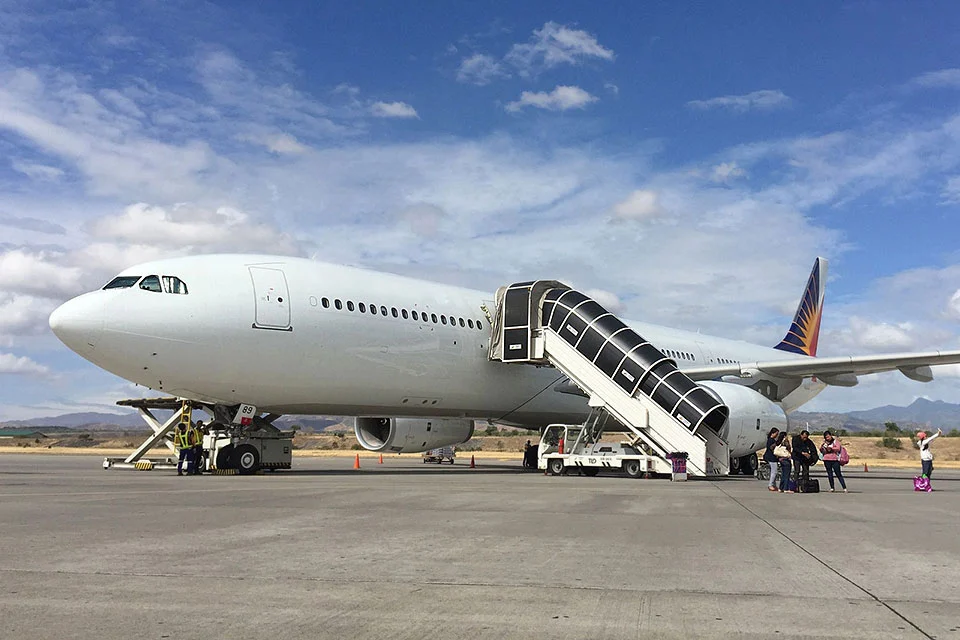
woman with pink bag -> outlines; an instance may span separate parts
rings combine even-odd
[[[842,450],[842,446],[838,439],[834,437],[831,431],[828,430],[823,433],[823,442],[820,447],[820,452],[822,456],[827,474],[831,492],[835,492],[834,475],[838,479],[842,488],[844,493],[847,493],[847,489],[841,469],[840,455]]]

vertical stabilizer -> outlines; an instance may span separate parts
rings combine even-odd
[[[784,338],[775,348],[784,351],[810,356],[816,356],[823,308],[825,287],[828,265],[826,258],[818,257],[815,262],[806,287],[789,330]]]

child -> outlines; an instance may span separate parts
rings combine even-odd
[[[938,429],[937,433],[928,438],[926,432],[921,431],[917,433],[917,444],[920,450],[921,463],[922,467],[922,475],[930,479],[932,475],[933,467],[933,461],[934,457],[929,447],[933,440],[942,435],[942,430]]]

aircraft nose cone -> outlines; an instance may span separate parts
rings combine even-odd
[[[94,294],[88,294],[69,300],[54,310],[49,319],[49,325],[54,334],[67,346],[74,351],[81,354],[91,352],[95,347],[102,332],[104,319],[103,302]]]

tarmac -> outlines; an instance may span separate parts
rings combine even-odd
[[[294,470],[252,476],[178,477],[172,472],[103,470],[97,457],[0,455],[0,639],[113,638],[493,638],[960,638],[960,472],[935,472],[933,494],[914,494],[910,472],[877,470],[848,472],[849,494],[790,495],[767,492],[765,482],[742,476],[713,481],[632,480],[621,476],[555,477],[520,470],[518,462],[484,462],[472,470],[462,458],[454,466],[423,465],[417,458],[363,458],[360,471],[352,470],[352,459],[297,459]]]

